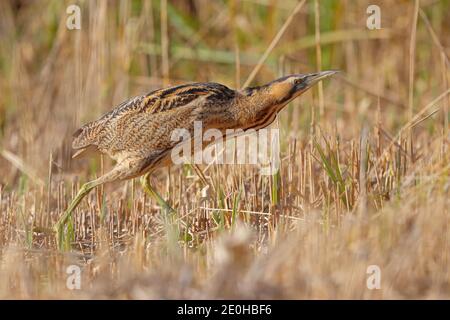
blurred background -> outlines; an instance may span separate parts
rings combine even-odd
[[[282,0],[158,0],[106,1],[12,0],[0,2],[0,297],[37,298],[351,298],[448,298],[450,290],[449,139],[448,131],[449,109],[450,0]],[[275,176],[262,177],[253,165],[180,166],[162,170],[151,178],[154,186],[178,211],[170,222],[133,181],[114,183],[92,193],[79,206],[67,233],[64,253],[58,250],[52,228],[81,184],[97,176],[113,165],[107,158],[71,159],[72,134],[80,125],[93,120],[126,99],[163,87],[189,82],[216,81],[233,88],[265,83],[283,75],[331,69],[343,70],[341,74],[323,82],[286,107],[272,126],[280,129],[282,167]],[[67,291],[65,269],[74,263],[83,269],[83,291]],[[366,284],[367,266],[377,264],[383,272],[382,290],[368,290]],[[379,6],[381,28],[372,30],[367,27],[369,5]],[[70,30],[66,23],[74,14],[71,4],[80,7],[80,29]]]
[[[71,134],[83,123],[93,120],[127,98],[165,86],[188,82],[216,81],[237,89],[241,87],[298,2],[294,1],[256,0],[93,1],[18,1],[2,1],[0,11],[1,48],[0,53],[0,137],[2,147],[16,155],[41,175],[46,175],[50,153],[58,171],[68,173],[71,169]],[[401,122],[401,116],[408,113],[411,26],[414,14],[414,1],[375,1],[381,10],[381,30],[369,30],[366,25],[369,14],[365,11],[374,1],[319,1],[320,58],[318,62],[315,10],[315,1],[308,1],[293,19],[251,83],[256,86],[282,75],[330,69],[342,69],[344,80],[326,82],[325,107],[319,110],[316,88],[308,97],[296,102],[280,117],[284,132],[308,134],[312,104],[318,109],[317,118],[331,117],[338,133],[353,136],[361,127],[348,122],[359,124],[366,112],[375,110],[379,99],[383,112],[385,127],[395,129]],[[431,27],[444,50],[449,47],[450,1],[421,0],[420,7],[426,15],[426,22],[421,15],[417,26],[413,99],[414,110],[446,89],[444,64],[441,52],[430,32]],[[70,4],[78,4],[81,10],[81,30],[68,30],[66,22],[70,15],[65,11]],[[4,159],[0,157],[1,183],[17,181],[20,173]]]

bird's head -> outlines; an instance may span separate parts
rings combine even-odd
[[[304,74],[296,74],[283,77],[270,82],[262,86],[245,88],[241,92],[244,103],[240,104],[239,110],[243,110],[239,114],[239,118],[242,125],[246,128],[262,128],[268,125],[274,120],[277,113],[285,106],[294,99],[299,96],[320,81],[337,73],[338,71],[331,70],[314,73]]]
[[[333,75],[340,71],[324,71],[315,73],[303,74],[296,74],[283,77],[275,80],[267,84],[265,89],[268,94],[278,103],[285,103],[289,102],[297,97],[303,93],[321,80],[322,80]]]

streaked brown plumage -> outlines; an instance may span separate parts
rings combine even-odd
[[[337,71],[326,71],[312,74],[286,76],[259,87],[234,90],[217,83],[193,83],[157,90],[144,95],[135,97],[122,103],[98,119],[83,126],[74,133],[73,148],[78,150],[74,157],[93,151],[97,151],[108,155],[117,162],[113,170],[101,177],[84,185],[57,225],[57,230],[61,227],[84,196],[94,187],[110,181],[128,179],[148,173],[157,168],[170,163],[170,151],[179,143],[170,139],[174,129],[185,128],[193,135],[194,121],[202,121],[203,130],[214,128],[221,130],[224,135],[226,129],[262,129],[274,121],[278,112],[291,101],[322,79],[332,75]],[[157,197],[162,200],[154,191],[150,190]]]

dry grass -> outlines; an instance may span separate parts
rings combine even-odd
[[[0,231],[0,298],[329,298],[333,299],[450,298],[450,217],[449,212],[450,164],[448,120],[449,86],[449,1],[420,1],[420,8],[412,1],[380,1],[383,30],[370,31],[365,28],[367,1],[307,1],[293,19],[292,12],[299,3],[295,1],[91,1],[82,2],[82,30],[70,31],[65,28],[65,3],[61,1],[0,1]],[[315,66],[344,70],[343,75],[323,84],[323,97],[314,89],[285,109],[275,125],[281,129],[282,162],[279,174],[262,177],[254,165],[187,166],[166,168],[153,177],[153,184],[177,210],[176,216],[168,217],[145,195],[136,180],[108,185],[90,195],[78,208],[70,229],[73,239],[64,252],[58,251],[51,229],[80,185],[112,166],[108,159],[70,160],[71,133],[81,124],[94,118],[126,98],[171,83],[211,80],[234,86],[249,75],[258,84],[287,73],[314,71]],[[82,267],[82,289],[71,291],[66,288],[66,268],[73,263]],[[381,290],[369,290],[366,286],[368,265],[378,265],[382,271]],[[320,5],[320,35],[315,12]],[[323,102],[323,114],[318,111]]]

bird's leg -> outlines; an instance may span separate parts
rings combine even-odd
[[[113,181],[121,178],[127,175],[127,167],[119,165],[109,172],[102,176],[92,181],[85,183],[80,189],[75,197],[70,203],[67,209],[58,221],[53,228],[57,235],[57,239],[58,247],[62,248],[61,247],[64,237],[64,230],[66,226],[68,221],[71,217],[73,212],[85,196],[89,194],[90,191],[96,187],[105,183]]]
[[[54,229],[57,234],[57,238],[58,246],[62,245],[63,239],[64,229],[68,221],[71,217],[73,212],[82,200],[90,191],[101,183],[98,183],[97,180],[93,180],[84,184],[80,189],[74,199],[72,200],[67,209],[55,225]]]
[[[79,204],[81,200],[96,186],[95,181],[88,182],[84,184],[83,185],[80,189],[77,194],[74,198],[69,205],[67,209],[55,225],[55,229],[56,229],[61,226],[66,224],[67,220],[70,218],[71,214]]]
[[[149,177],[150,173],[151,172],[147,173],[141,177],[141,183],[144,190],[151,197],[164,209],[166,213],[174,213],[176,212],[152,187],[149,182]]]

